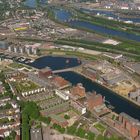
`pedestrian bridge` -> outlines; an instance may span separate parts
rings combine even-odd
[[[65,68],[67,69],[56,70],[52,71],[54,74],[64,72],[72,71],[74,69],[72,68]]]

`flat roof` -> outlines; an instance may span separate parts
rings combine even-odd
[[[136,123],[140,123],[137,119],[135,119],[127,114],[123,112],[119,114],[132,122]]]
[[[41,128],[36,128],[38,129],[32,128],[30,134],[31,136],[31,140],[43,140],[42,136],[42,132]]]

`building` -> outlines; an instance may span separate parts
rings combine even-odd
[[[93,109],[104,104],[104,101],[102,95],[94,93],[88,97],[87,98],[87,106],[90,111],[91,111],[95,110]]]
[[[119,116],[118,120],[115,121],[115,128],[124,133],[128,135],[133,139],[134,139],[134,140],[139,138],[140,134],[140,122],[137,120],[133,118],[125,113],[121,113]]]
[[[53,85],[60,89],[63,89],[71,85],[70,84],[67,80],[66,80],[63,78],[59,76],[54,76],[52,79],[52,81]]]
[[[120,5],[120,9],[124,10],[128,10],[129,8],[129,7],[128,3],[123,3]]]
[[[73,96],[85,97],[86,96],[86,92],[85,89],[81,83],[78,84],[71,89],[71,91],[70,91]]]
[[[6,50],[8,48],[8,44],[6,42],[2,41],[0,41],[0,49],[2,49]]]
[[[98,77],[98,73],[96,69],[91,65],[85,65],[82,69],[82,73],[91,78],[94,80]]]
[[[135,63],[131,62],[133,63],[129,62],[131,63],[124,63],[123,66],[133,73],[138,73],[136,74],[140,75],[140,63],[138,62],[139,63]]]
[[[86,113],[86,107],[77,101],[71,100],[71,104],[70,105],[81,114],[82,114],[82,115]]]
[[[124,73],[123,73],[119,71],[115,70],[116,71],[113,71],[109,73],[104,74],[101,76],[103,80],[106,84],[111,85],[116,84],[123,81],[127,79],[127,78]]]
[[[131,92],[128,94],[129,98],[134,99],[136,99],[139,95],[140,97],[140,89],[136,89],[136,90]]]
[[[116,60],[122,58],[124,56],[122,54],[118,54],[108,53],[104,53],[103,55],[114,60]]]
[[[30,131],[31,140],[43,140],[42,129],[40,128],[32,128]]]
[[[67,100],[69,100],[69,97],[65,91],[57,90],[55,90],[55,94],[61,98],[62,99],[66,101]]]
[[[32,45],[28,45],[22,46],[24,45],[18,46],[11,46],[7,47],[8,51],[10,52],[21,53],[21,54],[25,53],[29,55],[33,55],[31,54],[36,55],[37,55],[38,49],[39,48],[41,44],[37,43]]]
[[[39,70],[38,74],[40,78],[47,78],[52,75],[52,70],[48,67],[47,66],[46,68]]]

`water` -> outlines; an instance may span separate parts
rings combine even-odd
[[[26,6],[33,8],[37,7],[37,1],[35,0],[26,0],[25,3]]]
[[[81,64],[81,60],[80,62],[77,58],[73,58],[67,57],[68,58],[64,57],[58,57],[54,56],[56,57],[50,56],[45,56],[40,58],[39,58],[34,61],[33,63],[29,64],[29,65],[39,69],[46,68],[44,67],[49,67],[53,70],[58,70],[62,69],[69,68],[77,66]]]
[[[74,27],[80,27],[85,28],[89,30],[99,32],[97,33],[102,33],[108,35],[120,37],[130,40],[132,40],[140,42],[140,35],[136,35],[131,33],[127,33],[122,31],[115,30],[104,27],[105,26],[95,25],[95,24],[84,21],[76,20],[68,22],[68,18],[69,20],[70,18],[71,13],[63,9],[64,10],[58,10],[53,13],[55,13],[55,17],[60,21],[62,22],[67,21],[68,24]]]
[[[26,0],[25,3],[25,5],[32,8],[36,8],[37,6],[37,0]],[[46,4],[47,2],[47,0],[40,0],[40,2],[39,0],[40,4]]]
[[[111,11],[99,10],[94,10],[96,9],[91,10],[87,9],[81,9],[83,8],[79,9],[84,12],[92,13],[96,14],[99,13],[99,14],[107,17],[111,17],[117,20],[120,19],[118,20],[125,21],[131,21],[135,23],[140,23],[140,18],[127,18],[121,17],[118,15],[113,12],[115,11]]]
[[[55,12],[55,18],[60,20],[64,22],[65,21],[70,19],[72,15],[71,14],[70,12],[62,9],[58,10],[53,11]],[[64,15],[64,13],[65,13],[65,14]]]
[[[74,85],[76,85],[78,83],[82,83],[84,87],[85,87],[87,92],[89,91],[93,92],[91,91],[97,91],[95,92],[102,94],[100,95],[105,96],[105,99],[110,102],[111,105],[115,107],[114,110],[117,114],[118,113],[124,112],[133,117],[136,119],[140,120],[140,108],[124,99],[121,97],[115,94],[111,91],[101,86],[96,83],[94,83],[90,80],[89,80],[82,76],[76,73],[72,72],[62,72],[64,73],[59,73],[60,77],[61,76],[72,83]]]
[[[122,37],[127,39],[134,40],[140,42],[140,35],[136,35],[129,33],[128,33],[121,31],[111,29],[101,26],[93,24],[88,22],[80,21],[71,21],[70,24],[75,27],[83,27],[93,31],[97,31],[96,32],[105,34],[118,37]]]

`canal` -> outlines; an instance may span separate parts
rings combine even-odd
[[[113,111],[116,111],[114,112],[119,113],[124,112],[133,117],[136,119],[140,120],[140,108],[137,106],[129,102],[121,97],[117,95],[111,91],[107,89],[96,83],[95,83],[88,79],[76,73],[72,72],[62,72],[64,73],[59,73],[60,77],[61,76],[72,83],[72,85],[76,85],[78,83],[82,83],[88,93],[89,90],[90,92],[95,91],[105,97],[106,100],[110,102],[111,105],[115,107]]]
[[[74,67],[80,65],[81,65],[81,61],[77,58],[64,57],[56,56],[43,56],[45,57],[41,57],[35,60],[33,63],[29,64],[30,66],[40,69],[47,67],[49,67],[53,70],[58,70],[68,68]]]

